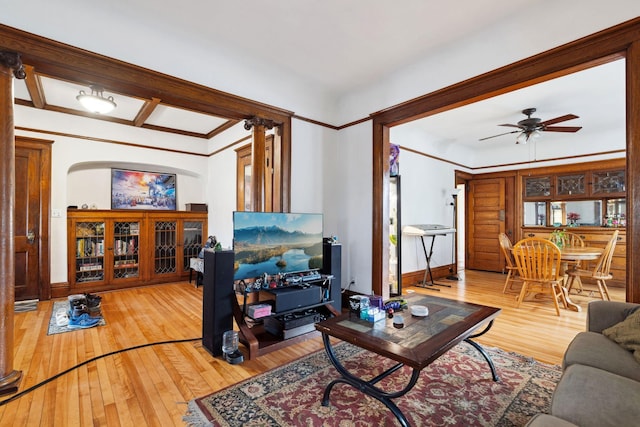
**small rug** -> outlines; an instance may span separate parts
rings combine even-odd
[[[14,312],[17,313],[27,312],[36,310],[39,300],[35,299],[32,300],[18,301],[17,300],[14,304]]]
[[[70,307],[69,302],[65,300],[66,301],[58,301],[54,302],[54,303],[48,329],[47,335],[51,335],[56,334],[72,331],[83,330],[76,328],[70,328],[67,326],[58,326],[56,320],[56,316],[58,312],[68,312]],[[95,326],[102,326],[107,325],[103,317],[99,323]]]
[[[548,413],[552,394],[561,374],[560,367],[539,363],[528,357],[494,348],[485,348],[491,356],[500,377],[500,382],[493,382],[488,365],[476,349],[463,342],[448,352],[422,371],[418,383],[408,394],[394,400],[412,426],[523,426],[536,412]],[[212,394],[191,401],[184,421],[191,426],[363,426],[392,426],[400,424],[387,408],[379,402],[344,384],[337,384],[331,391],[329,408],[321,405],[324,388],[339,375],[322,350],[303,358]],[[346,343],[334,347],[339,357],[351,372],[372,378],[394,363],[389,360]],[[378,384],[385,390],[400,390],[407,382],[412,370],[404,367]]]

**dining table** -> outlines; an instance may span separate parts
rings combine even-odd
[[[577,268],[577,261],[584,261],[595,260],[600,257],[604,250],[604,248],[584,246],[586,247],[574,246],[568,246],[560,248],[562,262],[567,262],[567,266],[572,261],[572,265],[562,269],[563,271]],[[566,281],[564,281],[561,287],[568,308],[574,311],[581,312],[581,306],[571,301],[568,290],[566,286]]]

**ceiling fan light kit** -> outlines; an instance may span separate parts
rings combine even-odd
[[[501,124],[498,126],[514,127],[520,129],[514,131],[483,138],[480,141],[512,133],[519,133],[516,139],[516,144],[525,144],[541,136],[541,132],[564,132],[575,133],[583,127],[577,126],[552,126],[554,124],[578,118],[580,117],[573,114],[569,114],[544,121],[539,118],[531,117],[537,110],[534,108],[528,108],[521,111],[528,118],[521,120],[516,124]]]
[[[100,114],[105,114],[115,109],[117,105],[114,101],[114,96],[104,97],[102,87],[97,85],[91,85],[91,94],[87,94],[82,89],[76,97],[76,98],[85,109],[93,113]]]

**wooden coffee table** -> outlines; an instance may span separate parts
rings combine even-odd
[[[394,328],[393,319],[386,318],[374,323],[359,319],[358,313],[350,312],[316,323],[316,329],[322,333],[324,346],[330,360],[341,376],[326,387],[322,404],[328,407],[330,392],[337,383],[345,383],[380,401],[391,410],[402,426],[409,426],[408,420],[392,400],[409,392],[415,385],[422,370],[461,341],[466,341],[478,350],[487,362],[491,370],[493,381],[500,381],[490,357],[480,345],[471,340],[486,333],[501,310],[497,308],[455,301],[437,297],[416,294],[406,297],[409,306],[420,305],[428,307],[429,315],[425,317],[415,317],[407,310],[394,314],[403,316],[404,328]],[[330,343],[330,337],[334,337],[393,360],[399,363],[374,378],[365,380],[350,373],[339,361]],[[413,369],[412,375],[407,385],[400,391],[383,391],[376,384],[405,365]],[[484,329],[479,332],[475,331],[484,324]]]

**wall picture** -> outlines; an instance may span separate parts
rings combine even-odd
[[[172,210],[176,209],[176,174],[150,172],[116,169],[112,169],[111,178],[111,209],[129,209]]]

